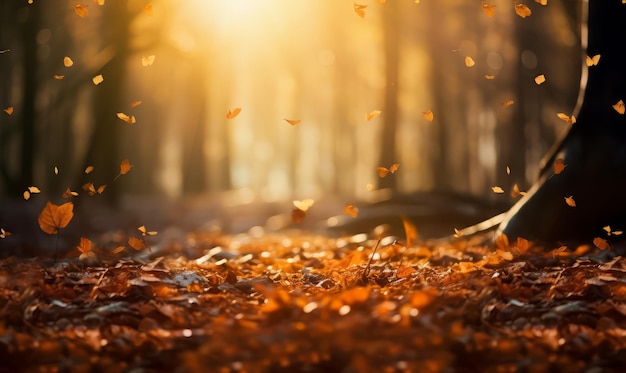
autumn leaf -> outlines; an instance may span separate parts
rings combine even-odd
[[[86,167],[84,171],[85,174],[89,174],[94,171],[94,166],[89,165],[89,166]]]
[[[63,63],[65,67],[69,67],[73,66],[74,62],[73,61],[70,57],[66,56],[65,56],[63,60]]]
[[[100,74],[95,76],[92,79],[93,84],[97,86],[97,85],[101,84],[104,80],[103,75]]]
[[[92,1],[100,6],[103,6],[105,4],[105,0],[94,0]]]
[[[152,65],[154,63],[156,56],[154,55],[150,55],[148,56],[142,56],[142,61],[141,59],[142,65],[143,67],[147,67]]]
[[[10,115],[12,115],[14,111],[14,107],[13,106],[9,106],[11,107],[8,107],[2,110],[7,114]]]
[[[429,110],[422,113],[424,118],[428,121],[431,122],[434,120],[434,113],[430,110]]]
[[[503,233],[496,237],[495,242],[496,248],[501,251],[503,251],[508,249],[510,245],[508,236]]]
[[[493,192],[497,194],[501,194],[505,192],[504,191],[500,186],[494,186],[491,188]]]
[[[572,115],[573,116],[569,116],[563,113],[557,113],[557,117],[567,123],[572,124],[576,122],[576,118]]]
[[[617,236],[618,235],[622,235],[623,233],[623,231],[613,231],[611,227],[607,225],[608,226],[603,227],[603,230],[605,230],[609,236],[613,235]]]
[[[132,115],[130,116],[124,113],[118,112],[120,113],[116,113],[117,117],[123,121],[129,124],[134,124],[136,123],[136,119],[134,115]]]
[[[88,8],[87,10],[88,5],[86,4],[75,4],[74,6],[74,10],[77,15],[81,18],[83,18],[87,16],[88,14]]]
[[[481,2],[482,9],[485,14],[490,17],[492,17],[495,15],[495,11],[496,5],[494,4],[488,4],[484,1]]]
[[[113,179],[115,180],[121,176],[127,174],[133,166],[128,159],[124,159],[120,164],[120,173]]]
[[[415,242],[416,242],[418,235],[417,229],[413,223],[406,217],[402,215],[401,219],[402,221],[406,239],[406,247],[412,247]]]
[[[595,237],[593,240],[593,245],[602,250],[610,249],[609,248],[610,246],[607,240],[600,237]]]
[[[471,58],[472,57],[466,56],[464,60],[465,65],[468,67],[473,67],[475,65],[475,61]]]
[[[114,254],[117,254],[123,251],[126,247],[122,245],[121,245],[119,246],[118,246],[112,250],[113,255]]]
[[[293,126],[295,126],[301,122],[301,120],[297,119],[284,119],[286,122]]]
[[[568,196],[570,197],[564,197],[566,204],[571,207],[576,207],[576,204],[574,198],[573,200],[573,196]]]
[[[56,80],[63,80],[65,76],[63,75],[59,75],[55,74],[54,76],[53,74],[53,78]]]
[[[2,228],[0,228],[0,239],[4,239],[12,235],[12,233]]]
[[[511,174],[511,171],[509,166],[506,166],[506,174],[509,175]]]
[[[524,196],[526,193],[527,192],[520,191],[520,189],[518,185],[516,184],[514,184],[510,193],[511,197],[516,198],[520,196]]]
[[[512,100],[508,100],[501,103],[502,108],[503,107],[508,107],[513,105],[514,103],[514,101]]]
[[[380,167],[376,167],[376,171],[378,172],[379,177],[383,178],[386,177],[390,170],[384,167],[378,166]]]
[[[297,208],[303,211],[307,211],[314,203],[315,201],[312,199],[306,199],[302,200],[295,200],[293,201],[293,205]]]
[[[535,0],[535,2],[540,4],[541,5],[546,6],[548,4],[548,0]]]
[[[65,198],[69,198],[73,197],[78,196],[78,193],[74,191],[72,191],[68,186],[63,194],[64,199]]]
[[[486,74],[485,76],[484,74],[484,78],[487,80],[491,80],[495,79],[495,76],[494,75],[490,75]]]
[[[564,171],[564,170],[567,166],[564,162],[564,160],[560,158],[559,158],[555,160],[554,165],[554,174],[558,174],[557,175]]]
[[[382,112],[383,111],[378,110],[374,110],[367,114],[366,113],[365,119],[366,121],[370,121],[370,120],[379,116]]]
[[[30,186],[29,188],[28,186],[28,191],[32,194],[36,194],[41,193],[41,191],[38,187],[34,186]]]
[[[367,7],[367,5],[357,4],[359,3],[354,2],[354,10],[357,15],[362,18],[366,17],[365,16],[365,12],[364,9],[368,8]]]
[[[359,211],[358,207],[355,206],[350,204],[346,204],[343,209],[343,212],[347,215],[353,217],[351,218],[356,218],[358,215]]]
[[[57,234],[59,230],[66,227],[72,219],[74,215],[73,210],[74,206],[72,202],[68,202],[61,205],[56,205],[49,201],[48,201],[44,208],[38,216],[38,222],[42,231],[49,234]]]
[[[399,278],[407,278],[411,277],[412,274],[416,272],[416,268],[408,266],[400,265],[397,270],[396,273],[396,277]]]
[[[132,101],[129,105],[130,109],[135,108],[143,103],[142,102],[141,100],[134,100],[136,101]]]
[[[299,224],[304,220],[306,216],[306,212],[298,208],[296,208],[292,210],[291,215],[292,220],[295,224]]]
[[[23,196],[24,200],[29,200],[31,196],[30,192],[27,190],[23,192]]]
[[[520,254],[522,254],[526,252],[530,247],[530,243],[528,240],[521,237],[519,237],[517,238],[516,247],[517,249]]]
[[[541,74],[541,75],[536,76],[534,80],[537,85],[539,85],[543,84],[546,80],[545,75]]]
[[[81,236],[79,245],[77,247],[78,251],[84,254],[90,253],[92,250],[93,245],[92,241],[87,238]]]
[[[148,231],[146,227],[143,225],[139,227],[138,228],[138,229],[145,238],[146,235],[151,236],[153,236],[158,234],[158,232],[156,231]]]
[[[226,118],[229,119],[233,119],[238,116],[242,109],[238,107],[236,109],[235,107],[232,111],[230,110],[229,109],[226,115]]]
[[[623,100],[620,99],[617,103],[612,106],[615,110],[617,112],[622,115],[625,113],[625,106]]]
[[[54,174],[57,175],[59,174],[59,170],[58,167],[55,166],[53,170]]]
[[[392,174],[394,173],[399,169],[400,165],[401,164],[396,163],[392,164],[389,168],[389,170]]]
[[[130,247],[138,251],[143,249],[145,246],[145,242],[141,239],[135,237],[131,237],[128,239],[128,243]]]
[[[592,57],[588,56],[587,55],[585,60],[587,66],[590,67],[598,65],[599,61],[600,61],[601,55],[599,54],[597,54]]]
[[[524,4],[521,3],[517,3],[517,1],[514,1],[514,6],[516,14],[522,18],[526,18],[532,14],[531,10]]]

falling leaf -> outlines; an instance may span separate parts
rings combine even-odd
[[[564,162],[564,160],[560,158],[559,158],[555,160],[554,165],[554,174],[560,174],[567,166]]]
[[[497,249],[503,251],[508,249],[510,245],[508,236],[506,234],[502,233],[495,239],[495,244]]]
[[[514,184],[510,193],[511,197],[516,198],[520,196],[524,196],[526,193],[527,192],[520,191],[519,186],[516,184]]]
[[[595,66],[599,63],[601,56],[600,54],[597,54],[592,57],[588,56],[586,56],[586,65],[589,67]]]
[[[63,75],[56,75],[56,74],[52,77],[56,80],[63,80],[65,76]]]
[[[511,171],[509,166],[506,166],[506,174],[509,175],[510,175]]]
[[[359,211],[358,207],[355,206],[350,204],[346,204],[343,209],[343,212],[347,215],[351,216],[352,218],[356,218],[358,215]]]
[[[302,121],[298,119],[284,119],[286,122],[293,126],[294,126],[300,123]]]
[[[81,236],[79,245],[77,247],[78,251],[84,254],[89,253],[92,251],[93,244],[92,241],[87,238]]]
[[[613,235],[617,236],[618,235],[622,235],[623,233],[623,231],[613,231],[610,226],[606,226],[602,228],[608,233],[606,234],[610,236]]]
[[[23,195],[24,200],[29,200],[31,196],[30,192],[29,191],[25,191],[24,190]]]
[[[123,251],[126,247],[122,245],[120,246],[118,246],[114,249],[112,251],[113,254],[117,254]]]
[[[296,209],[293,209],[291,215],[292,220],[295,224],[299,224],[304,220],[306,216],[306,212],[298,208],[294,208]]]
[[[500,186],[494,186],[491,188],[493,192],[497,194],[501,194],[505,192],[504,191]]]
[[[576,204],[573,198],[573,196],[568,196],[570,197],[565,197],[565,201],[568,206],[572,207],[576,207]]]
[[[399,169],[400,165],[401,164],[396,163],[392,164],[389,168],[389,170],[392,174],[394,173]]]
[[[74,10],[77,15],[81,18],[83,18],[88,15],[88,8],[87,10],[88,5],[86,4],[75,4],[74,6]]]
[[[389,169],[380,166],[376,168],[376,170],[378,173],[379,177],[383,178],[386,177],[389,172]]]
[[[229,109],[226,115],[226,118],[229,119],[233,119],[238,116],[242,109],[238,107],[236,109],[235,107],[232,111],[230,110]]]
[[[134,124],[136,123],[136,119],[134,115],[128,116],[127,114],[119,112],[120,113],[116,113],[117,117],[122,120],[129,124]]]
[[[12,235],[12,233],[2,228],[0,228],[0,239],[4,239],[11,235]]]
[[[456,238],[459,238],[463,236],[463,232],[460,230],[456,228],[454,228],[454,232],[455,232],[453,236]]]
[[[64,199],[65,198],[69,198],[73,197],[78,196],[78,193],[74,191],[71,191],[71,190],[68,186],[63,194]]]
[[[413,223],[407,218],[404,215],[400,218],[402,219],[403,227],[405,232],[406,242],[406,247],[412,247],[415,242],[416,242],[418,235],[417,229]]]
[[[48,201],[38,217],[38,222],[42,231],[49,234],[57,234],[59,230],[66,227],[72,219],[74,215],[73,210],[74,206],[72,202],[68,202],[61,205],[56,205],[49,201]]]
[[[150,55],[148,56],[142,56],[142,61],[141,59],[142,65],[143,67],[147,67],[152,65],[154,63],[156,56],[154,55]]]
[[[69,67],[73,66],[74,62],[73,61],[70,57],[66,56],[65,56],[63,60],[63,63],[65,67]]]
[[[7,114],[10,115],[12,115],[14,111],[14,107],[10,106],[11,107],[8,107],[2,110]]]
[[[370,120],[379,116],[382,112],[383,111],[378,110],[374,110],[367,114],[366,113],[365,119],[366,121],[370,121]]]
[[[502,108],[503,107],[508,107],[514,104],[514,100],[508,100],[501,103]]]
[[[134,100],[136,101],[132,101],[129,105],[129,106],[131,109],[136,107],[142,104],[142,101],[140,100]]]
[[[484,78],[488,80],[492,80],[495,79],[495,75],[486,75],[488,74],[484,75]]]
[[[159,233],[156,231],[148,231],[144,225],[141,226],[137,229],[141,232],[142,236],[147,236],[145,235],[152,236],[156,235]]]
[[[540,4],[541,5],[546,6],[548,4],[548,0],[535,0],[535,2]]]
[[[28,186],[28,191],[32,194],[36,194],[41,193],[40,189],[38,187],[34,186],[30,186],[29,188]]]
[[[466,56],[464,60],[466,66],[469,67],[473,67],[475,64],[475,62],[472,58],[468,56]]]
[[[58,175],[59,174],[59,170],[58,167],[55,166],[53,171],[55,175]]]
[[[94,166],[89,165],[89,166],[86,167],[84,171],[85,174],[89,174],[94,171]]]
[[[434,113],[430,110],[429,110],[422,113],[424,118],[428,121],[431,122],[434,120]]]
[[[106,5],[105,4],[105,0],[94,0],[92,1],[100,6]]]
[[[487,15],[487,16],[492,17],[495,15],[495,11],[496,5],[494,4],[488,4],[484,1],[481,2],[483,12]]]
[[[595,237],[593,240],[593,245],[602,250],[610,249],[609,248],[610,246],[607,240],[600,237]]]
[[[130,247],[138,251],[143,249],[145,246],[145,242],[142,240],[138,238],[134,237],[130,237],[128,240],[128,243]]]
[[[295,200],[293,201],[293,205],[297,208],[303,211],[307,211],[314,203],[315,201],[312,199],[306,199],[302,200]]]
[[[542,74],[537,76],[536,75],[535,80],[534,78],[536,84],[539,85],[543,84],[546,80],[545,75]]]
[[[522,18],[526,18],[532,14],[531,10],[524,4],[521,3],[517,3],[517,1],[514,1],[514,6],[516,14]]]
[[[625,112],[625,106],[623,100],[620,99],[617,103],[612,106],[618,113],[623,115]]]
[[[128,159],[125,159],[121,162],[120,167],[120,174],[123,175],[124,175],[129,172],[133,165],[131,165]]]
[[[567,123],[572,124],[576,122],[576,118],[572,115],[573,116],[569,116],[563,113],[557,113],[557,117]]]
[[[354,5],[354,10],[359,17],[363,18],[365,17],[365,13],[364,9],[368,8],[367,7],[367,5],[365,5],[359,4],[355,2]]]
[[[153,5],[151,4],[147,4],[142,7],[142,10],[146,15],[151,16],[153,15]]]
[[[94,85],[98,85],[102,83],[104,80],[103,76],[100,74],[101,75],[97,75],[92,78],[92,81]]]
[[[107,186],[108,185],[104,184],[100,186],[96,189],[96,191],[98,194],[102,194],[106,188]]]

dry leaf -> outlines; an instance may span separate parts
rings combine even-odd
[[[463,232],[460,230],[456,228],[454,228],[454,232],[455,232],[453,236],[456,238],[459,238],[463,236]]]
[[[92,79],[93,84],[97,86],[97,85],[101,84],[104,80],[102,75],[101,74],[94,76]]]
[[[117,117],[122,120],[129,124],[134,124],[136,123],[136,119],[134,115],[132,115],[130,116],[124,113],[118,112],[120,113],[116,113]]]
[[[30,186],[29,188],[28,186],[28,191],[32,194],[36,194],[41,193],[40,189],[38,187],[34,186]]]
[[[84,171],[85,174],[89,174],[89,173],[93,172],[94,168],[95,167],[90,165],[86,167]]]
[[[106,188],[107,186],[108,185],[104,184],[102,185],[96,189],[96,191],[98,194],[102,194]]]
[[[80,242],[77,248],[81,253],[90,253],[92,250],[93,245],[92,241],[87,238],[81,236],[80,241]]]
[[[405,232],[406,242],[406,247],[412,247],[415,242],[416,242],[418,235],[417,229],[413,223],[407,218],[404,216],[401,217],[403,223],[403,227]]]
[[[113,254],[117,254],[123,251],[126,247],[122,245],[123,246],[118,246],[114,249],[112,251]]]
[[[379,166],[379,167],[376,168],[377,174],[378,172],[379,177],[383,178],[386,177],[390,170],[384,167]]]
[[[138,227],[138,229],[145,238],[146,235],[150,236],[153,236],[158,234],[158,232],[156,231],[148,231],[144,225]]]
[[[586,56],[586,65],[589,67],[598,65],[599,61],[600,61],[601,55],[599,54],[597,54],[592,57],[588,56]]]
[[[153,15],[153,5],[151,4],[147,4],[142,7],[142,10],[146,15],[151,16]]]
[[[11,107],[8,107],[2,110],[7,114],[10,115],[12,115],[14,111],[14,107],[10,106]]]
[[[235,108],[232,111],[230,110],[229,109],[226,115],[226,118],[229,119],[233,119],[238,116],[242,109],[240,108]]]
[[[599,237],[595,237],[593,240],[593,244],[598,248],[602,250],[610,249],[609,248],[610,246],[607,240]]]
[[[56,80],[63,80],[65,76],[63,75],[55,75],[57,74],[53,75],[53,78]]]
[[[564,162],[564,160],[560,158],[558,159],[556,159],[554,163],[554,174],[560,174],[567,166]]]
[[[303,211],[307,211],[314,203],[315,201],[312,199],[306,199],[302,200],[295,200],[293,201],[293,205],[297,208]]]
[[[69,67],[73,66],[74,62],[73,61],[70,57],[66,56],[65,56],[63,60],[63,63],[65,67]]]
[[[540,4],[541,5],[546,6],[548,4],[548,0],[535,0],[535,2]]]
[[[574,198],[573,200],[573,196],[568,196],[570,197],[565,197],[565,201],[568,206],[572,207],[576,207],[576,204]]]
[[[86,4],[75,4],[74,6],[74,10],[77,15],[81,18],[83,18],[87,16],[88,14],[88,8],[87,10],[88,5]]]
[[[367,114],[366,113],[365,119],[366,121],[370,121],[370,120],[379,116],[382,112],[383,111],[378,110],[374,110]]]
[[[497,194],[501,194],[505,192],[504,191],[500,186],[494,186],[491,188],[493,192]]]
[[[124,159],[120,164],[120,174],[123,175],[124,175],[130,171],[130,170],[133,166],[129,161],[128,159]]]
[[[130,247],[138,251],[143,249],[145,246],[145,244],[143,240],[135,237],[131,237],[128,239],[128,243]]]
[[[495,79],[495,75],[486,75],[488,74],[484,75],[484,78],[488,80],[492,80]]]
[[[416,268],[408,266],[400,265],[397,270],[396,273],[396,277],[399,278],[407,278],[411,277],[412,274],[416,272]]]
[[[487,15],[487,16],[492,17],[495,15],[495,11],[496,5],[494,4],[488,4],[484,1],[481,2],[483,12]]]
[[[502,108],[503,107],[508,107],[514,104],[514,100],[508,100],[501,103]]]
[[[152,65],[154,63],[156,56],[154,55],[151,55],[147,56],[142,56],[142,60],[141,62],[143,67],[147,67]]]
[[[508,236],[503,233],[496,237],[495,242],[496,248],[501,251],[507,250],[510,246]]]
[[[300,123],[302,121],[298,119],[284,119],[286,122],[293,126],[294,126]]]
[[[298,208],[296,208],[292,210],[291,216],[292,220],[295,224],[299,224],[304,220],[306,216],[306,212]]]
[[[576,122],[576,118],[572,115],[573,116],[569,116],[563,113],[557,113],[557,117],[567,123],[572,124]]]
[[[358,207],[355,206],[350,204],[346,204],[343,209],[343,212],[347,215],[351,216],[352,218],[356,218],[358,215],[359,211]]]
[[[400,165],[401,164],[395,163],[390,166],[389,170],[392,174],[396,172],[399,169]]]
[[[359,17],[363,18],[365,17],[365,13],[364,9],[368,8],[367,7],[367,5],[357,4],[359,3],[354,2],[354,10]]]
[[[506,169],[506,174],[509,175],[510,175],[511,171],[509,166],[507,166]]]
[[[131,109],[136,107],[142,104],[142,101],[140,100],[134,100],[136,101],[132,101],[129,105],[129,106]]]
[[[71,191],[71,190],[68,186],[63,194],[64,199],[65,198],[69,198],[73,197],[78,196],[78,193],[74,191]]]
[[[612,106],[618,113],[623,115],[625,112],[625,106],[623,100],[620,99],[616,104]]]
[[[511,194],[511,197],[516,198],[520,196],[524,196],[526,193],[527,192],[520,191],[519,186],[516,184],[514,184],[512,188]]]
[[[468,56],[466,56],[464,60],[466,66],[469,67],[473,67],[475,64],[475,62],[472,58]]]
[[[4,228],[0,228],[0,239],[4,239],[11,235],[12,235],[12,233],[3,229]]]
[[[423,116],[427,121],[432,122],[434,119],[434,113],[430,110],[423,112]]]
[[[23,192],[23,196],[24,200],[29,200],[31,196],[30,192],[28,190]]]
[[[74,206],[72,202],[68,202],[61,205],[56,205],[48,201],[38,217],[38,222],[42,231],[49,234],[57,234],[59,230],[67,226],[74,216],[73,211]]]
[[[517,240],[516,244],[516,248],[517,248],[519,253],[523,254],[524,253],[528,250],[530,246],[530,242],[527,240],[521,237],[518,237]]]
[[[546,80],[545,75],[542,74],[537,76],[536,75],[535,80],[534,78],[536,84],[539,85],[543,84]]]
[[[105,4],[105,0],[94,0],[92,1],[100,6],[103,6]]]
[[[531,10],[524,4],[521,3],[517,3],[517,1],[514,1],[514,6],[516,14],[522,18],[526,18],[532,14]]]
[[[55,166],[54,169],[54,174],[57,175],[59,174],[59,170],[58,167]]]

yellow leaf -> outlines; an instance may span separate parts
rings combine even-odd
[[[625,106],[623,100],[620,99],[613,107],[618,113],[623,115],[625,112]]]
[[[557,113],[557,117],[567,123],[572,124],[576,122],[576,118],[572,115],[573,116],[569,116],[563,113]]]
[[[143,249],[145,246],[145,245],[144,241],[138,238],[132,237],[131,236],[128,240],[128,243],[130,247],[138,251]]]
[[[230,110],[229,109],[226,115],[226,118],[229,119],[233,119],[237,116],[238,116],[242,109],[240,108],[234,108],[232,111]]]
[[[434,119],[434,114],[431,109],[427,111],[423,112],[423,116],[427,121],[432,122]]]
[[[142,10],[146,15],[151,16],[153,15],[153,5],[151,4],[147,4],[142,7]]]
[[[473,67],[475,64],[475,62],[472,58],[468,56],[466,56],[464,60],[466,66],[469,67]]]
[[[101,6],[103,6],[105,4],[105,0],[93,0],[93,2]]]
[[[505,192],[504,191],[500,186],[494,186],[491,188],[493,192],[497,194],[501,194]]]
[[[96,85],[97,85],[101,84],[104,80],[103,76],[101,74],[94,76],[92,79],[93,84]]]
[[[64,75],[55,75],[57,74],[53,75],[54,79],[58,80],[62,80],[64,79]]]
[[[23,195],[24,200],[29,200],[31,195],[29,191],[25,191],[24,190]]]
[[[404,216],[401,217],[403,223],[403,227],[405,232],[406,240],[406,247],[412,247],[415,242],[416,242],[418,234],[417,229],[413,223]]]
[[[129,116],[126,114],[121,112],[116,114],[118,118],[124,121],[129,124],[134,124],[136,123],[136,119],[134,115]]]
[[[286,122],[293,126],[294,126],[300,123],[302,121],[298,119],[284,119]]]
[[[488,80],[492,80],[496,78],[495,77],[494,75],[486,75],[488,74],[484,75],[484,78]]]
[[[608,248],[610,247],[608,241],[604,239],[599,237],[595,237],[593,240],[593,244],[598,248],[602,250],[610,249]]]
[[[508,107],[513,105],[514,103],[514,101],[512,100],[508,100],[501,103],[502,108],[503,107]]]
[[[586,56],[586,65],[589,67],[598,65],[599,61],[600,61],[601,55],[599,54],[597,54],[592,57],[588,56]]]
[[[32,194],[37,194],[41,192],[39,188],[35,186],[30,186],[29,188],[28,186],[28,191]]]
[[[303,211],[307,211],[314,203],[315,201],[312,199],[306,199],[302,200],[295,200],[293,201],[293,205],[297,208]]]
[[[573,196],[568,196],[570,197],[565,197],[565,201],[568,206],[572,207],[576,207],[576,204],[574,198],[573,200]]]
[[[543,84],[546,80],[545,75],[542,74],[537,76],[536,75],[535,80],[534,78],[536,84],[539,85]]]
[[[95,167],[90,165],[86,167],[84,171],[85,174],[89,174],[89,173],[93,172],[94,168]]]
[[[58,167],[55,166],[54,169],[54,174],[57,175],[59,174],[59,170]]]
[[[86,4],[75,4],[74,6],[74,10],[77,15],[81,18],[83,18],[88,15],[88,11],[87,9],[88,5]]]
[[[79,246],[78,244],[77,249],[82,253],[88,253],[92,251],[92,247],[93,245],[92,241],[87,238],[81,236]]]
[[[142,104],[142,101],[140,100],[134,100],[136,101],[132,101],[129,105],[129,106],[131,109],[136,107]]]
[[[59,230],[67,226],[74,216],[73,211],[74,206],[72,202],[68,202],[61,205],[56,205],[48,201],[44,208],[38,216],[38,222],[42,231],[49,234],[57,234]]]
[[[522,18],[526,18],[532,14],[531,10],[524,4],[521,3],[517,3],[517,1],[514,1],[514,6],[516,14]]]
[[[365,13],[364,9],[368,8],[367,7],[367,5],[357,4],[359,3],[354,2],[354,10],[359,17],[363,18],[365,17]]]
[[[14,111],[14,107],[10,106],[11,107],[8,107],[2,110],[7,114],[10,115],[12,115]]]
[[[563,159],[559,158],[560,159],[556,159],[554,163],[554,174],[560,174],[565,169],[567,165],[565,164]]]
[[[63,63],[65,67],[69,67],[73,66],[74,62],[73,61],[70,57],[66,56],[65,56],[63,60]]]
[[[509,175],[510,175],[511,171],[509,166],[507,166],[506,169],[506,174]]]
[[[346,204],[343,209],[343,212],[347,215],[351,216],[352,218],[356,218],[358,215],[359,211],[358,207],[355,206],[350,204]]]
[[[142,56],[142,66],[145,67],[151,66],[154,62],[156,57],[155,55],[151,55],[147,56]]]
[[[379,116],[382,112],[379,110],[374,110],[367,114],[366,113],[365,119],[366,121],[370,121],[370,120]]]
[[[495,15],[495,11],[496,5],[494,4],[488,4],[484,1],[481,2],[483,12],[487,15],[487,16],[492,17]]]

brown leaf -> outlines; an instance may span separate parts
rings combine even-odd
[[[38,222],[40,227],[45,233],[52,234],[56,234],[60,231],[58,230],[66,227],[72,219],[74,215],[73,210],[74,206],[72,202],[68,202],[61,205],[56,205],[48,201],[46,205],[39,215]]]
[[[131,237],[128,239],[128,243],[130,247],[138,251],[143,249],[145,246],[145,242],[141,239],[135,237]]]
[[[296,208],[292,210],[291,216],[292,220],[295,224],[299,224],[303,222],[306,216],[306,212],[298,208]]]
[[[413,245],[416,241],[418,236],[418,232],[416,227],[415,226],[407,217],[403,216],[400,218],[402,219],[403,227],[405,232],[406,242],[406,247],[412,247]]]
[[[80,242],[77,248],[81,253],[88,253],[92,251],[93,244],[92,241],[87,238],[83,237],[80,237]]]

